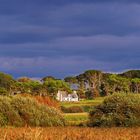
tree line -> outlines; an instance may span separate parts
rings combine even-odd
[[[88,70],[83,73],[75,76],[70,76],[66,77],[62,80],[63,79],[58,79],[52,76],[47,76],[42,78],[40,81],[34,80],[28,77],[23,77],[16,79],[14,79],[11,75],[0,72],[0,95],[12,95],[20,93],[26,93],[34,95],[47,96],[51,96],[55,98],[58,91],[59,90],[68,91],[66,92],[71,93],[73,89],[76,90],[80,98],[86,98],[91,99],[98,96],[107,96],[116,92],[135,93],[140,93],[140,70],[132,70],[117,74],[110,73],[106,73],[99,70]]]
[[[130,70],[122,73],[116,74],[110,73],[106,73],[99,70],[88,70],[83,73],[76,76],[72,76],[68,77],[65,78],[65,81],[72,85],[75,84],[77,85],[79,96],[82,98],[93,98],[99,96],[106,96],[112,94],[116,92],[135,93],[140,93],[140,70]]]
[[[56,94],[58,91],[59,90],[63,90],[69,92],[71,92],[71,90],[68,84],[64,81],[60,79],[55,79],[55,78],[51,76],[47,76],[43,78],[40,80],[34,80],[28,77],[23,77],[16,79],[14,79],[11,75],[3,73],[0,73],[0,95],[6,95],[23,94],[39,95],[42,96],[50,96],[55,98]]]

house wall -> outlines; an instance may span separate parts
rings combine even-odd
[[[73,102],[78,101],[80,100],[77,98],[72,98],[71,94],[67,95],[67,97],[63,97],[62,92],[60,91],[58,91],[56,99],[60,101],[75,101]]]
[[[71,98],[71,101],[78,101],[78,98]]]
[[[59,91],[58,91],[56,99],[60,101],[60,97],[61,99],[60,95],[61,96]]]
[[[78,98],[65,97],[65,99],[64,97],[62,101],[79,101]]]

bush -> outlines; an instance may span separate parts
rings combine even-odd
[[[8,92],[5,88],[1,87],[0,88],[0,95],[8,95]]]
[[[19,126],[23,125],[22,121],[19,114],[18,113],[11,105],[11,98],[7,97],[0,97],[0,126],[11,125]]]
[[[93,99],[93,92],[89,90],[85,92],[86,98],[89,99]]]
[[[60,102],[59,102],[56,100],[48,96],[40,96],[38,95],[34,96],[29,94],[20,94],[20,96],[25,97],[29,97],[35,99],[38,103],[51,107],[53,107],[60,110]]]
[[[54,107],[55,108],[60,109],[60,105],[58,101],[48,96],[34,96],[35,99],[40,103],[46,105],[50,107]]]
[[[89,117],[90,119],[89,125],[92,126],[129,126],[140,126],[140,96],[135,94],[125,94],[117,93],[119,94],[115,94],[105,99],[103,103],[95,107],[94,108],[90,113]]]
[[[49,107],[45,105],[40,104],[35,100],[29,97],[14,96],[12,97],[0,97],[0,126],[10,125],[15,126],[22,126],[26,125],[33,126],[63,126],[65,123],[63,117],[60,113],[59,111],[58,111],[54,108]]]
[[[92,107],[91,105],[83,105],[81,106],[77,106],[67,107],[61,106],[61,111],[64,113],[78,113],[87,112],[91,112],[89,111],[93,108]]]
[[[86,106],[82,106],[82,107],[85,113],[86,112],[90,112],[91,108],[92,110],[92,105],[84,105]]]
[[[62,112],[67,113],[79,113],[84,112],[83,108],[79,106],[63,107],[64,106],[62,106],[61,108]]]

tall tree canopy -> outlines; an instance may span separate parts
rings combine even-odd
[[[121,74],[120,75],[127,78],[140,78],[140,70],[130,70]]]

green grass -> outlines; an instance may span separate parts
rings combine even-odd
[[[91,105],[94,106],[99,104],[102,103],[103,99],[104,101],[104,97],[99,97],[97,98],[96,98],[92,100],[84,100],[77,102],[61,102],[61,106],[67,107],[76,106],[83,106],[87,105],[87,106]]]
[[[67,123],[67,125],[76,125],[85,124],[88,120],[88,113],[64,113],[64,117]]]
[[[89,112],[91,108],[97,105],[98,105],[103,102],[104,98],[105,97],[100,97],[96,98],[92,100],[84,100],[77,102],[61,102],[61,106],[68,108],[74,106],[81,106],[85,112]]]
[[[99,97],[97,98],[93,99],[95,100],[84,100],[77,102],[61,102],[61,106],[68,108],[74,106],[81,106],[84,110],[86,112],[82,113],[64,113],[64,117],[67,123],[67,125],[73,126],[77,126],[82,124],[84,124],[82,125],[87,124],[88,118],[88,113],[91,107],[93,107],[97,105],[98,105],[103,102],[104,98],[105,97]]]

